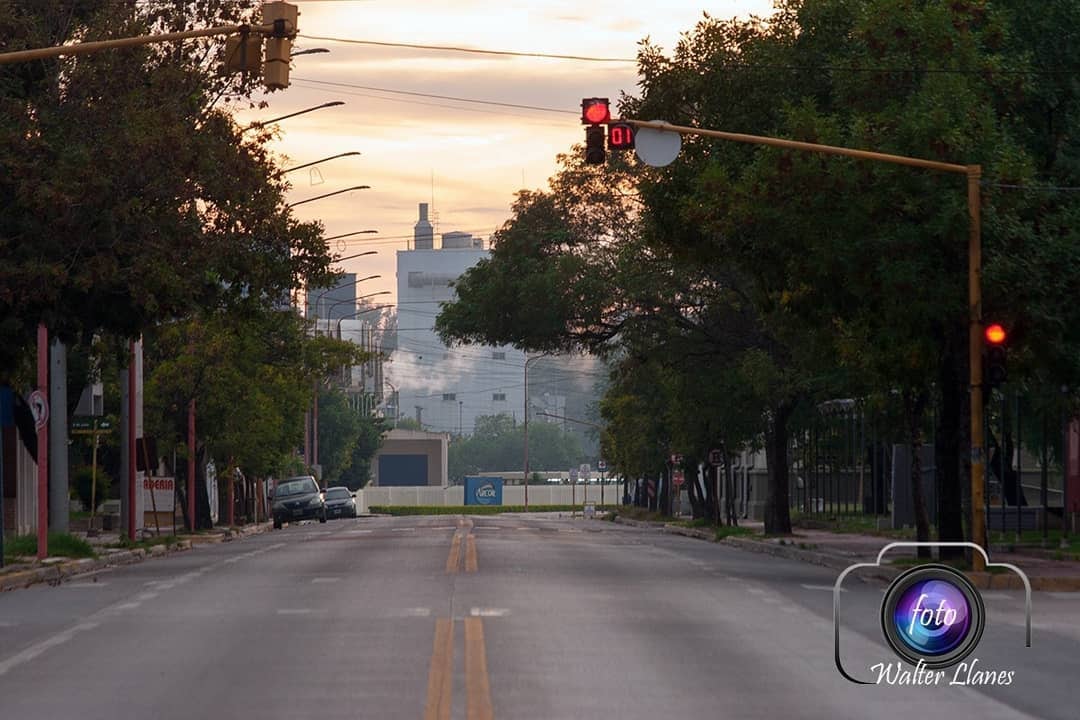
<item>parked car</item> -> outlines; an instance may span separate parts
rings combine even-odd
[[[355,496],[347,487],[329,487],[324,494],[327,517],[331,518],[338,517],[346,517],[357,518],[357,512]]]
[[[313,476],[298,476],[281,481],[274,490],[272,512],[274,529],[281,529],[283,522],[292,522],[308,519],[318,519],[321,524],[327,522],[327,508],[317,482]]]

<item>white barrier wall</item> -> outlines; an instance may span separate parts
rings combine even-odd
[[[357,491],[358,512],[369,513],[372,506],[464,506],[464,488],[460,486],[442,487],[376,487]],[[621,484],[592,485],[529,485],[529,505],[580,505],[587,501],[600,504],[602,495],[604,503],[613,504],[620,502]],[[517,485],[503,487],[503,505],[524,505],[525,487]]]

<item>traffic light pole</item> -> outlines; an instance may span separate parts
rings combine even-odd
[[[112,40],[86,42],[74,44],[10,52],[0,54],[0,64],[5,64],[63,56],[72,56],[90,54],[104,50],[137,46],[203,37],[238,34],[248,32],[255,32],[263,34],[272,34],[276,28],[272,25],[232,25],[161,34],[139,36]]]
[[[985,459],[983,422],[984,402],[982,384],[981,350],[982,346],[981,269],[981,166],[945,163],[904,156],[768,137],[673,125],[666,123],[623,119],[619,122],[642,128],[722,139],[736,142],[827,154],[957,174],[966,175],[969,221],[968,270],[969,298],[969,366],[971,433],[971,541],[986,548],[985,487]],[[973,570],[983,571],[985,566],[982,553],[973,553]]]

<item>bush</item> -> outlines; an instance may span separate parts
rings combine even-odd
[[[84,540],[66,533],[48,532],[48,555],[56,557],[85,558],[97,556],[93,547]],[[37,552],[37,539],[36,534],[29,534],[15,537],[5,541],[4,548],[5,559],[13,559],[18,556],[35,556]]]
[[[91,466],[83,465],[75,469],[73,480],[77,497],[82,502],[83,506],[88,512],[91,508],[91,485],[93,472]],[[112,481],[111,477],[98,466],[96,480],[96,491],[94,495],[95,502],[99,505],[108,499]]]

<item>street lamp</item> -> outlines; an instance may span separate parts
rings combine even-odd
[[[356,231],[323,238],[324,241],[328,243],[332,240],[338,240],[338,247],[339,251],[345,251],[346,243],[341,239],[352,236],[363,234],[377,234],[378,230],[363,230],[361,231]],[[340,258],[339,260],[349,259],[362,256],[368,254],[373,254],[377,251],[372,251],[351,256],[345,258]]]
[[[286,169],[279,171],[279,175],[313,166],[325,162],[335,159],[351,156],[358,156],[362,154],[358,151],[348,151],[350,152],[341,153]]]
[[[394,415],[393,426],[396,430],[399,414],[399,401],[398,392],[393,383],[388,380],[384,379],[384,383],[390,387],[392,391],[392,398],[394,409]]]
[[[386,304],[384,305],[379,305],[368,308],[343,316],[337,320],[337,332],[336,336],[338,340],[342,339],[341,323],[345,319],[353,318],[366,313],[394,307],[392,304]]]
[[[344,300],[341,300],[330,305],[327,312],[327,335],[330,335],[330,322],[332,318],[332,309],[338,305],[348,303],[352,303],[355,305],[357,301],[372,297],[391,294],[391,291],[385,290],[358,296],[354,299],[352,298]]]
[[[290,57],[295,57],[303,55],[329,53],[330,49],[318,47],[316,48],[312,48],[298,51],[290,53]]]
[[[528,434],[529,412],[528,379],[528,367],[531,362],[548,356],[547,353],[531,357],[527,357],[524,366],[524,460],[523,464],[524,468],[524,511],[528,512],[528,494],[529,478],[528,473],[529,451]]]
[[[370,186],[366,185],[359,185],[332,192],[288,204],[287,207],[292,208],[298,205],[307,203],[356,190],[370,189]]]
[[[332,101],[291,113],[264,121],[257,121],[252,123],[245,128],[242,132],[247,132],[254,129],[262,128],[269,124],[326,108],[344,105],[344,101]]]
[[[357,285],[359,283],[369,280],[381,278],[381,274],[372,275],[352,281],[343,285],[339,285],[327,288],[317,295],[314,307],[313,316],[317,323],[319,316],[320,303],[323,296],[330,291],[337,289],[341,289]]]
[[[373,251],[368,251],[357,254],[335,259],[334,263],[343,261],[371,255],[377,254],[377,251],[371,250]]]

